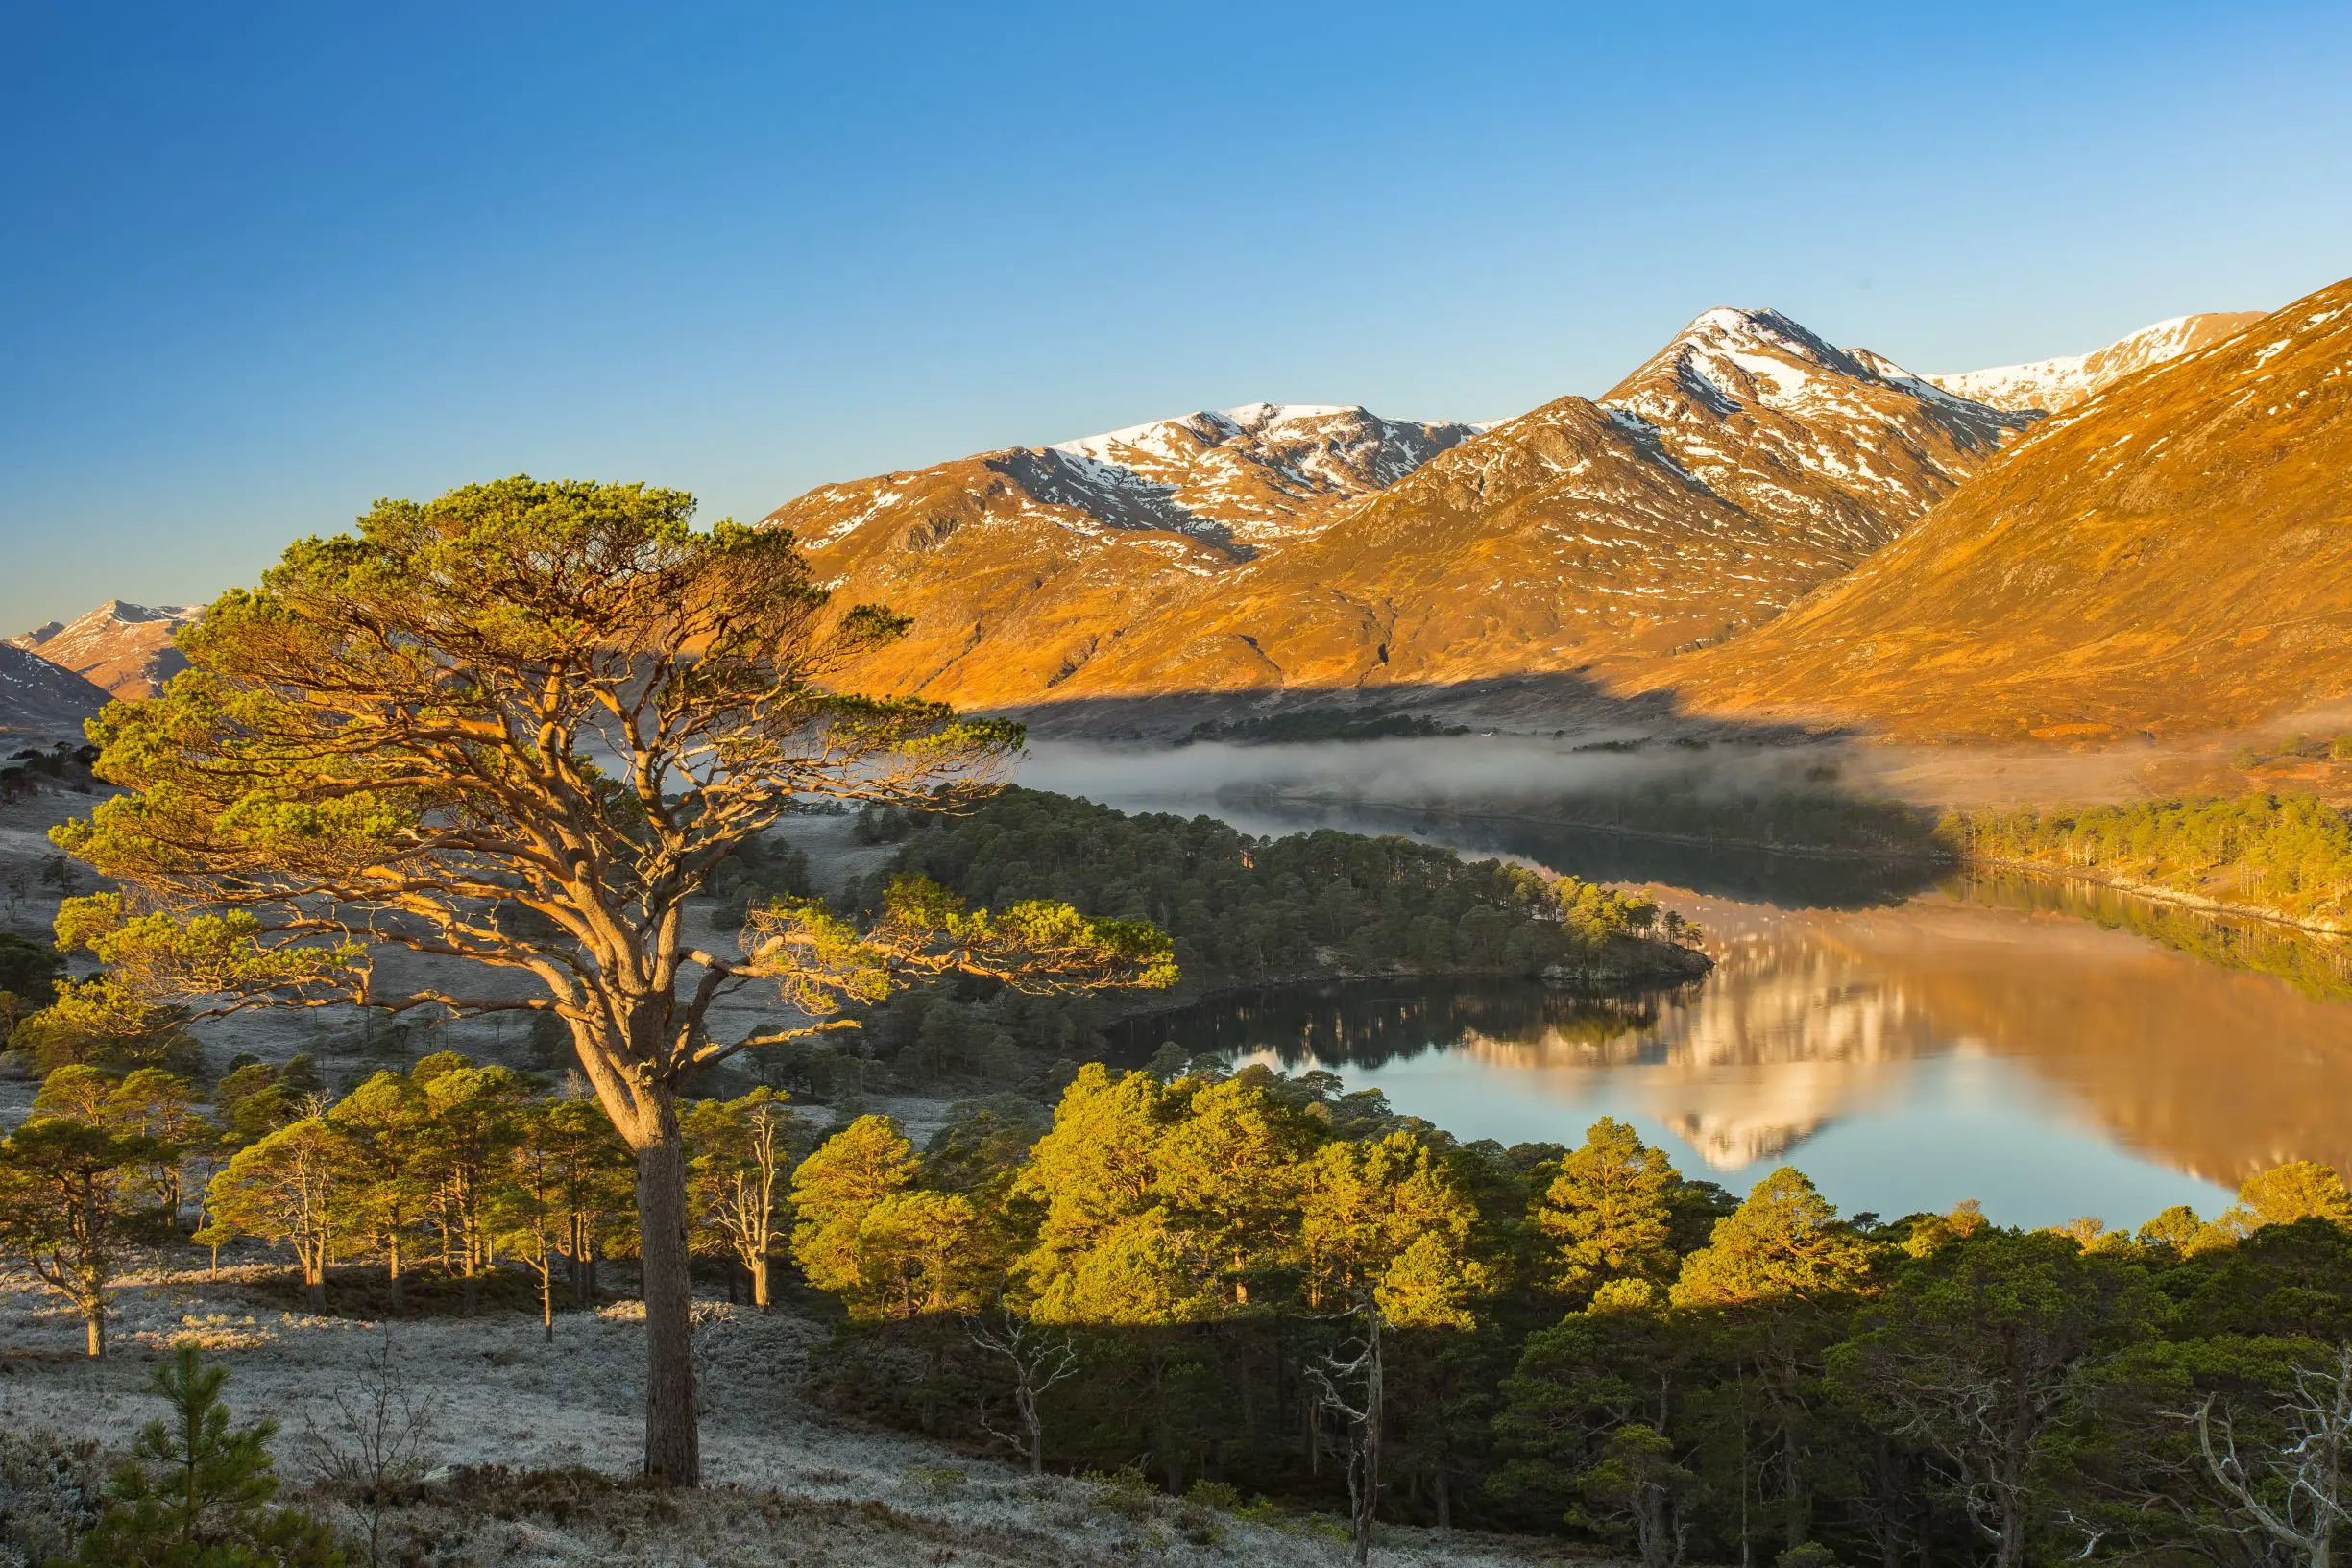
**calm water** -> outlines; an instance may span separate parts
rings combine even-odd
[[[1122,1044],[1146,1055],[1163,1040],[1293,1069],[1321,1067],[1466,1138],[1572,1143],[1602,1113],[1632,1122],[1689,1170],[1740,1191],[1778,1164],[1796,1164],[1844,1209],[1898,1214],[1976,1196],[1998,1220],[2042,1225],[2087,1214],[2133,1226],[2172,1202],[2215,1213],[2246,1172],[2289,1158],[2316,1158],[2352,1171],[2352,965],[2341,949],[2044,880],[1952,878],[1646,842],[1630,836],[1349,808],[1288,808],[1254,800],[1112,798],[1120,807],[1211,811],[1257,833],[1318,825],[1400,832],[1589,877],[1642,883],[1705,928],[1719,967],[1702,983],[1669,995],[1593,1000],[1524,985],[1467,990],[1376,984],[1231,999],[1136,1024]],[[2299,984],[2181,951],[2180,943],[2300,977]]]

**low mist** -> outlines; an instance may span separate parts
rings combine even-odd
[[[1168,808],[1258,795],[1401,807],[1535,810],[1569,798],[1633,797],[1663,785],[1729,800],[1833,786],[1838,771],[1833,748],[1706,747],[1636,741],[1601,742],[1500,735],[1259,745],[1209,742],[1164,749],[1123,748],[1056,741],[1035,741],[1019,770],[1018,783],[1030,787],[1080,796],[1105,804]]]

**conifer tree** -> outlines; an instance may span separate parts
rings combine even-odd
[[[862,927],[788,900],[747,916],[739,953],[695,946],[683,911],[721,862],[814,796],[891,804],[967,798],[989,787],[1022,737],[1010,723],[962,720],[938,704],[841,693],[828,680],[906,626],[883,609],[831,607],[789,534],[738,526],[693,529],[690,495],[643,486],[535,481],[520,476],[420,502],[381,501],[349,534],[296,543],[255,591],[228,593],[180,638],[190,663],[157,699],[112,704],[93,724],[98,774],[124,789],[54,837],[120,888],[66,904],[58,936],[109,966],[102,983],[139,1013],[192,999],[206,1011],[345,1001],[395,1013],[552,1012],[566,1026],[582,1072],[636,1158],[646,1316],[645,1471],[678,1484],[699,1481],[684,1166],[675,1096],[686,1074],[743,1050],[839,1025],[842,1008],[880,1001],[903,976],[962,971],[1041,987],[1171,982],[1170,945],[1152,929],[1038,902],[990,913],[914,881],[894,888],[878,919]],[[772,982],[794,1014],[732,1039],[712,1035],[715,1006],[753,982]],[[374,962],[383,947],[456,961],[426,971]],[[472,983],[484,966],[528,981],[524,988]]]
[[[466,1312],[476,1311],[480,1277],[490,1265],[492,1237],[487,1216],[498,1182],[504,1177],[514,1141],[516,1121],[526,1097],[521,1080],[508,1068],[476,1066],[455,1053],[442,1052],[419,1061],[411,1075],[422,1084],[425,1109],[417,1145],[410,1154],[414,1169],[432,1185],[431,1217],[440,1233],[443,1266],[461,1278]]]
[[[1783,1166],[1759,1181],[1736,1212],[1716,1223],[1709,1245],[1686,1256],[1671,1292],[1676,1305],[1716,1306],[1788,1300],[1815,1301],[1857,1291],[1868,1280],[1871,1267],[1870,1243],[1837,1221],[1834,1209],[1801,1172]]]
[[[1117,1073],[1098,1062],[1083,1065],[1056,1106],[1053,1128],[1037,1142],[1012,1186],[1015,1196],[1039,1204],[1043,1212],[1035,1242],[1015,1266],[1039,1322],[1186,1320],[1211,1309],[1196,1266],[1158,1198],[1163,1166],[1163,1142],[1176,1112],[1168,1090],[1148,1072]]]
[[[912,1187],[919,1165],[911,1146],[890,1117],[862,1115],[819,1146],[795,1170],[790,1190],[795,1218],[792,1239],[793,1256],[812,1287],[863,1302],[877,1300],[885,1286],[867,1271],[868,1259],[859,1241],[860,1228],[874,1206]]]
[[[992,1270],[984,1220],[975,1205],[963,1194],[912,1190],[886,1196],[867,1210],[860,1222],[856,1243],[860,1258],[859,1278],[872,1290],[885,1313],[901,1318],[932,1314],[970,1314],[987,1304]],[[854,1305],[875,1305],[872,1294]]]
[[[36,1116],[0,1144],[0,1252],[19,1258],[47,1289],[64,1298],[85,1320],[87,1355],[96,1359],[105,1355],[107,1309],[115,1269],[127,1242],[131,1172],[157,1160],[160,1146],[153,1139],[120,1135],[104,1127],[60,1115]]]
[[[506,1254],[529,1267],[538,1282],[545,1339],[553,1342],[554,1273],[567,1238],[570,1211],[566,1196],[563,1141],[545,1101],[522,1106],[510,1120],[506,1167],[492,1174],[481,1218],[487,1237]]]
[[[196,1093],[186,1077],[158,1068],[143,1067],[131,1072],[108,1098],[106,1122],[123,1134],[152,1139],[157,1146],[154,1160],[143,1170],[144,1183],[158,1211],[168,1219],[177,1216],[182,1200],[183,1163],[191,1150],[209,1143],[216,1133],[195,1110]]]
[[[2250,1175],[2240,1187],[2237,1217],[2245,1227],[2292,1223],[2305,1218],[2322,1218],[2340,1225],[2352,1225],[2352,1198],[2341,1176],[2328,1166],[2306,1160],[2286,1163]]]
[[[303,1511],[271,1506],[279,1485],[267,1447],[279,1428],[271,1420],[233,1430],[221,1392],[229,1372],[218,1364],[206,1364],[194,1347],[183,1347],[155,1369],[150,1387],[171,1405],[171,1419],[151,1421],[138,1435],[130,1460],[113,1477],[109,1507],[76,1545],[78,1568],[341,1568],[343,1558],[329,1529]]]
[[[633,1158],[595,1100],[565,1095],[547,1104],[539,1135],[549,1142],[565,1207],[566,1252],[574,1298],[582,1305],[593,1304],[597,1291],[596,1274],[598,1260],[616,1251],[626,1251],[633,1236]]]
[[[198,1242],[243,1235],[293,1248],[302,1272],[309,1311],[325,1311],[326,1270],[361,1227],[352,1145],[343,1131],[323,1116],[310,1116],[281,1128],[238,1152],[209,1185],[206,1198],[211,1220]]]
[[[682,1124],[690,1158],[689,1172],[691,1212],[717,1249],[743,1268],[750,1280],[753,1304],[763,1313],[770,1309],[770,1266],[789,1158],[788,1138],[791,1122],[786,1096],[762,1086],[732,1101],[700,1100],[690,1107]]]
[[[397,1314],[403,1306],[408,1249],[430,1205],[434,1188],[423,1159],[431,1109],[423,1090],[410,1074],[384,1070],[362,1082],[327,1112],[328,1121],[345,1135],[350,1166],[350,1212],[356,1238],[386,1260],[392,1308]]]
[[[1478,1214],[1459,1182],[1435,1160],[1427,1145],[1413,1132],[1399,1130],[1372,1142],[1328,1142],[1305,1164],[1298,1236],[1310,1307],[1355,1302],[1361,1289],[1385,1288],[1410,1248],[1426,1239],[1429,1243],[1397,1273],[1395,1289],[1420,1291],[1441,1259],[1459,1260],[1464,1286],[1484,1289],[1484,1269],[1468,1261],[1465,1251]]]
[[[1672,1195],[1681,1179],[1662,1150],[1645,1145],[1632,1127],[1605,1116],[1589,1128],[1584,1145],[1564,1158],[1560,1172],[1536,1205],[1531,1218],[1537,1229],[1555,1242],[1552,1281],[1563,1293],[1585,1298],[1612,1280],[1630,1278],[1664,1282],[1674,1274],[1675,1259],[1671,1244]]]
[[[1154,1184],[1176,1225],[1197,1238],[1212,1258],[1236,1308],[1249,1306],[1250,1274],[1283,1262],[1298,1198],[1299,1162],[1315,1141],[1301,1119],[1284,1109],[1258,1082],[1235,1079],[1210,1085],[1185,1080],[1191,1091],[1160,1144]]]
[[[33,1115],[58,1117],[95,1125],[108,1122],[108,1108],[120,1077],[89,1064],[70,1063],[54,1068],[45,1074],[32,1106]]]

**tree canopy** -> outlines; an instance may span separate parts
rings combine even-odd
[[[694,528],[691,495],[655,487],[516,477],[421,501],[380,500],[349,533],[297,542],[255,589],[228,592],[180,637],[189,663],[156,699],[109,705],[90,725],[98,775],[125,789],[53,836],[117,887],[67,903],[57,921],[61,945],[93,953],[107,973],[76,990],[97,1011],[135,1017],[191,1001],[203,1011],[352,1003],[395,1012],[549,1012],[568,1026],[580,1067],[638,1162],[648,1315],[647,1471],[688,1484],[699,1477],[688,1325],[686,1184],[674,1095],[683,1074],[745,1049],[842,1025],[903,975],[966,968],[1038,987],[1170,982],[1168,943],[1141,923],[1094,920],[1042,900],[991,913],[911,879],[890,888],[876,918],[859,927],[808,901],[782,900],[747,916],[740,952],[702,947],[689,937],[685,905],[740,848],[812,799],[947,806],[995,788],[1021,731],[917,699],[870,699],[829,684],[856,658],[905,629],[879,606],[833,606],[788,534],[732,524]],[[717,1001],[764,981],[784,1007],[732,1038],[712,1033]],[[400,949],[427,963],[385,963]]]

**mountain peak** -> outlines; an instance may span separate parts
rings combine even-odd
[[[2342,475],[2352,459],[2352,278],[2260,318],[2193,317],[2156,325],[2087,356],[1936,379],[1996,396],[1995,375],[2057,366],[2074,379],[2010,377],[2015,389],[2079,399],[1843,582],[1754,635],[1651,673],[1702,710],[1824,717],[1918,738],[2103,739],[2169,730],[2238,730],[2352,691],[2352,640],[2342,634],[2352,597],[2352,532],[2345,529]]]
[[[149,606],[113,598],[68,623],[55,622],[7,640],[13,646],[33,653],[60,667],[81,676],[118,698],[154,696],[170,676],[187,664],[171,641],[177,629],[201,617],[204,606]]]

